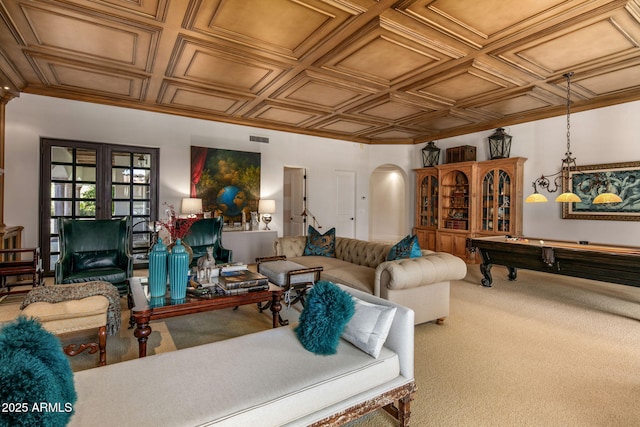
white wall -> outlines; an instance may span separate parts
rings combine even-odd
[[[176,203],[189,192],[190,146],[194,145],[262,153],[261,197],[276,199],[277,205],[282,207],[283,165],[307,167],[309,196],[308,206],[325,228],[335,220],[334,170],[351,170],[356,172],[356,238],[369,239],[369,177],[378,166],[389,164],[396,165],[406,172],[406,200],[413,201],[415,178],[412,169],[422,166],[420,150],[423,146],[365,145],[343,141],[206,121],[149,112],[32,95],[24,94],[8,103],[6,108],[5,187],[5,224],[25,226],[24,244],[30,246],[37,245],[39,173],[39,137],[46,137],[160,147],[160,202]],[[581,165],[640,160],[640,145],[636,142],[640,134],[640,101],[607,108],[572,114],[572,150]],[[639,245],[640,222],[562,220],[556,203],[524,205],[524,231],[526,235],[619,244]],[[536,122],[508,127],[507,132],[514,137],[511,155],[530,158],[525,165],[525,182],[529,183],[538,175],[557,171],[564,156],[566,141],[566,121],[564,116]],[[463,145],[478,146],[478,160],[486,159],[487,138],[493,131],[489,131],[438,141],[441,148]],[[249,143],[249,134],[270,137],[270,144]],[[413,224],[413,203],[406,210],[406,235]],[[280,231],[282,227],[282,215],[275,212],[271,228]]]
[[[571,150],[579,166],[634,161],[640,161],[640,101],[583,112],[571,114]],[[626,221],[562,219],[561,204],[553,201],[558,193],[551,195],[541,190],[550,199],[549,203],[524,203],[523,218],[523,232],[526,236],[558,239],[574,241],[583,240],[599,243],[640,246],[640,222]],[[524,197],[534,192],[531,183],[542,174],[551,174],[560,170],[566,147],[566,116],[563,116],[504,128],[513,139],[510,157],[526,157],[524,180],[525,184]],[[446,148],[464,145],[473,145],[477,147],[477,160],[488,160],[488,136],[492,134],[492,130],[441,140],[436,143],[444,152]],[[423,146],[413,148],[418,155]]]

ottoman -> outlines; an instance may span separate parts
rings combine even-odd
[[[256,258],[257,267],[257,271],[269,278],[270,282],[275,284],[284,288],[284,302],[289,306],[298,302],[305,304],[304,298],[308,289],[319,280],[323,267],[307,267],[297,263],[287,260],[285,256],[273,256],[273,257]],[[258,305],[261,310],[268,308],[268,305]],[[284,325],[288,324],[288,321],[280,321]]]

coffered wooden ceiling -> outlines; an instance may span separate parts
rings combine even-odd
[[[0,67],[1,93],[5,101],[24,92],[134,108],[373,144],[392,143],[411,144],[565,114],[566,82],[562,74],[572,70],[573,112],[640,99],[640,0],[189,0],[0,0]]]

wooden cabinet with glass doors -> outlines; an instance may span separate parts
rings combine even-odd
[[[436,250],[436,230],[438,226],[438,196],[439,192],[438,177],[438,170],[434,167],[428,167],[426,168],[416,169],[416,206],[414,234],[417,235],[420,247],[424,249]]]
[[[479,236],[504,235],[522,235],[523,173],[525,158],[508,158],[478,162],[465,162],[445,164],[416,170],[416,219],[414,231],[418,238],[422,248],[452,253],[471,263],[478,261],[473,253],[468,250],[466,242],[468,238]]]
[[[527,159],[518,157],[501,159],[478,163],[478,178],[481,189],[479,201],[477,235],[522,235],[523,176],[524,163]]]

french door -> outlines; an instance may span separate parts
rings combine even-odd
[[[132,217],[133,229],[131,247],[135,266],[146,266],[151,238],[150,220],[157,218],[158,180],[157,168],[158,160],[158,148],[153,148],[42,138],[40,146],[41,151],[40,220],[39,239],[45,273],[52,272],[59,255],[57,219],[61,217],[77,219],[107,219],[128,216]]]

